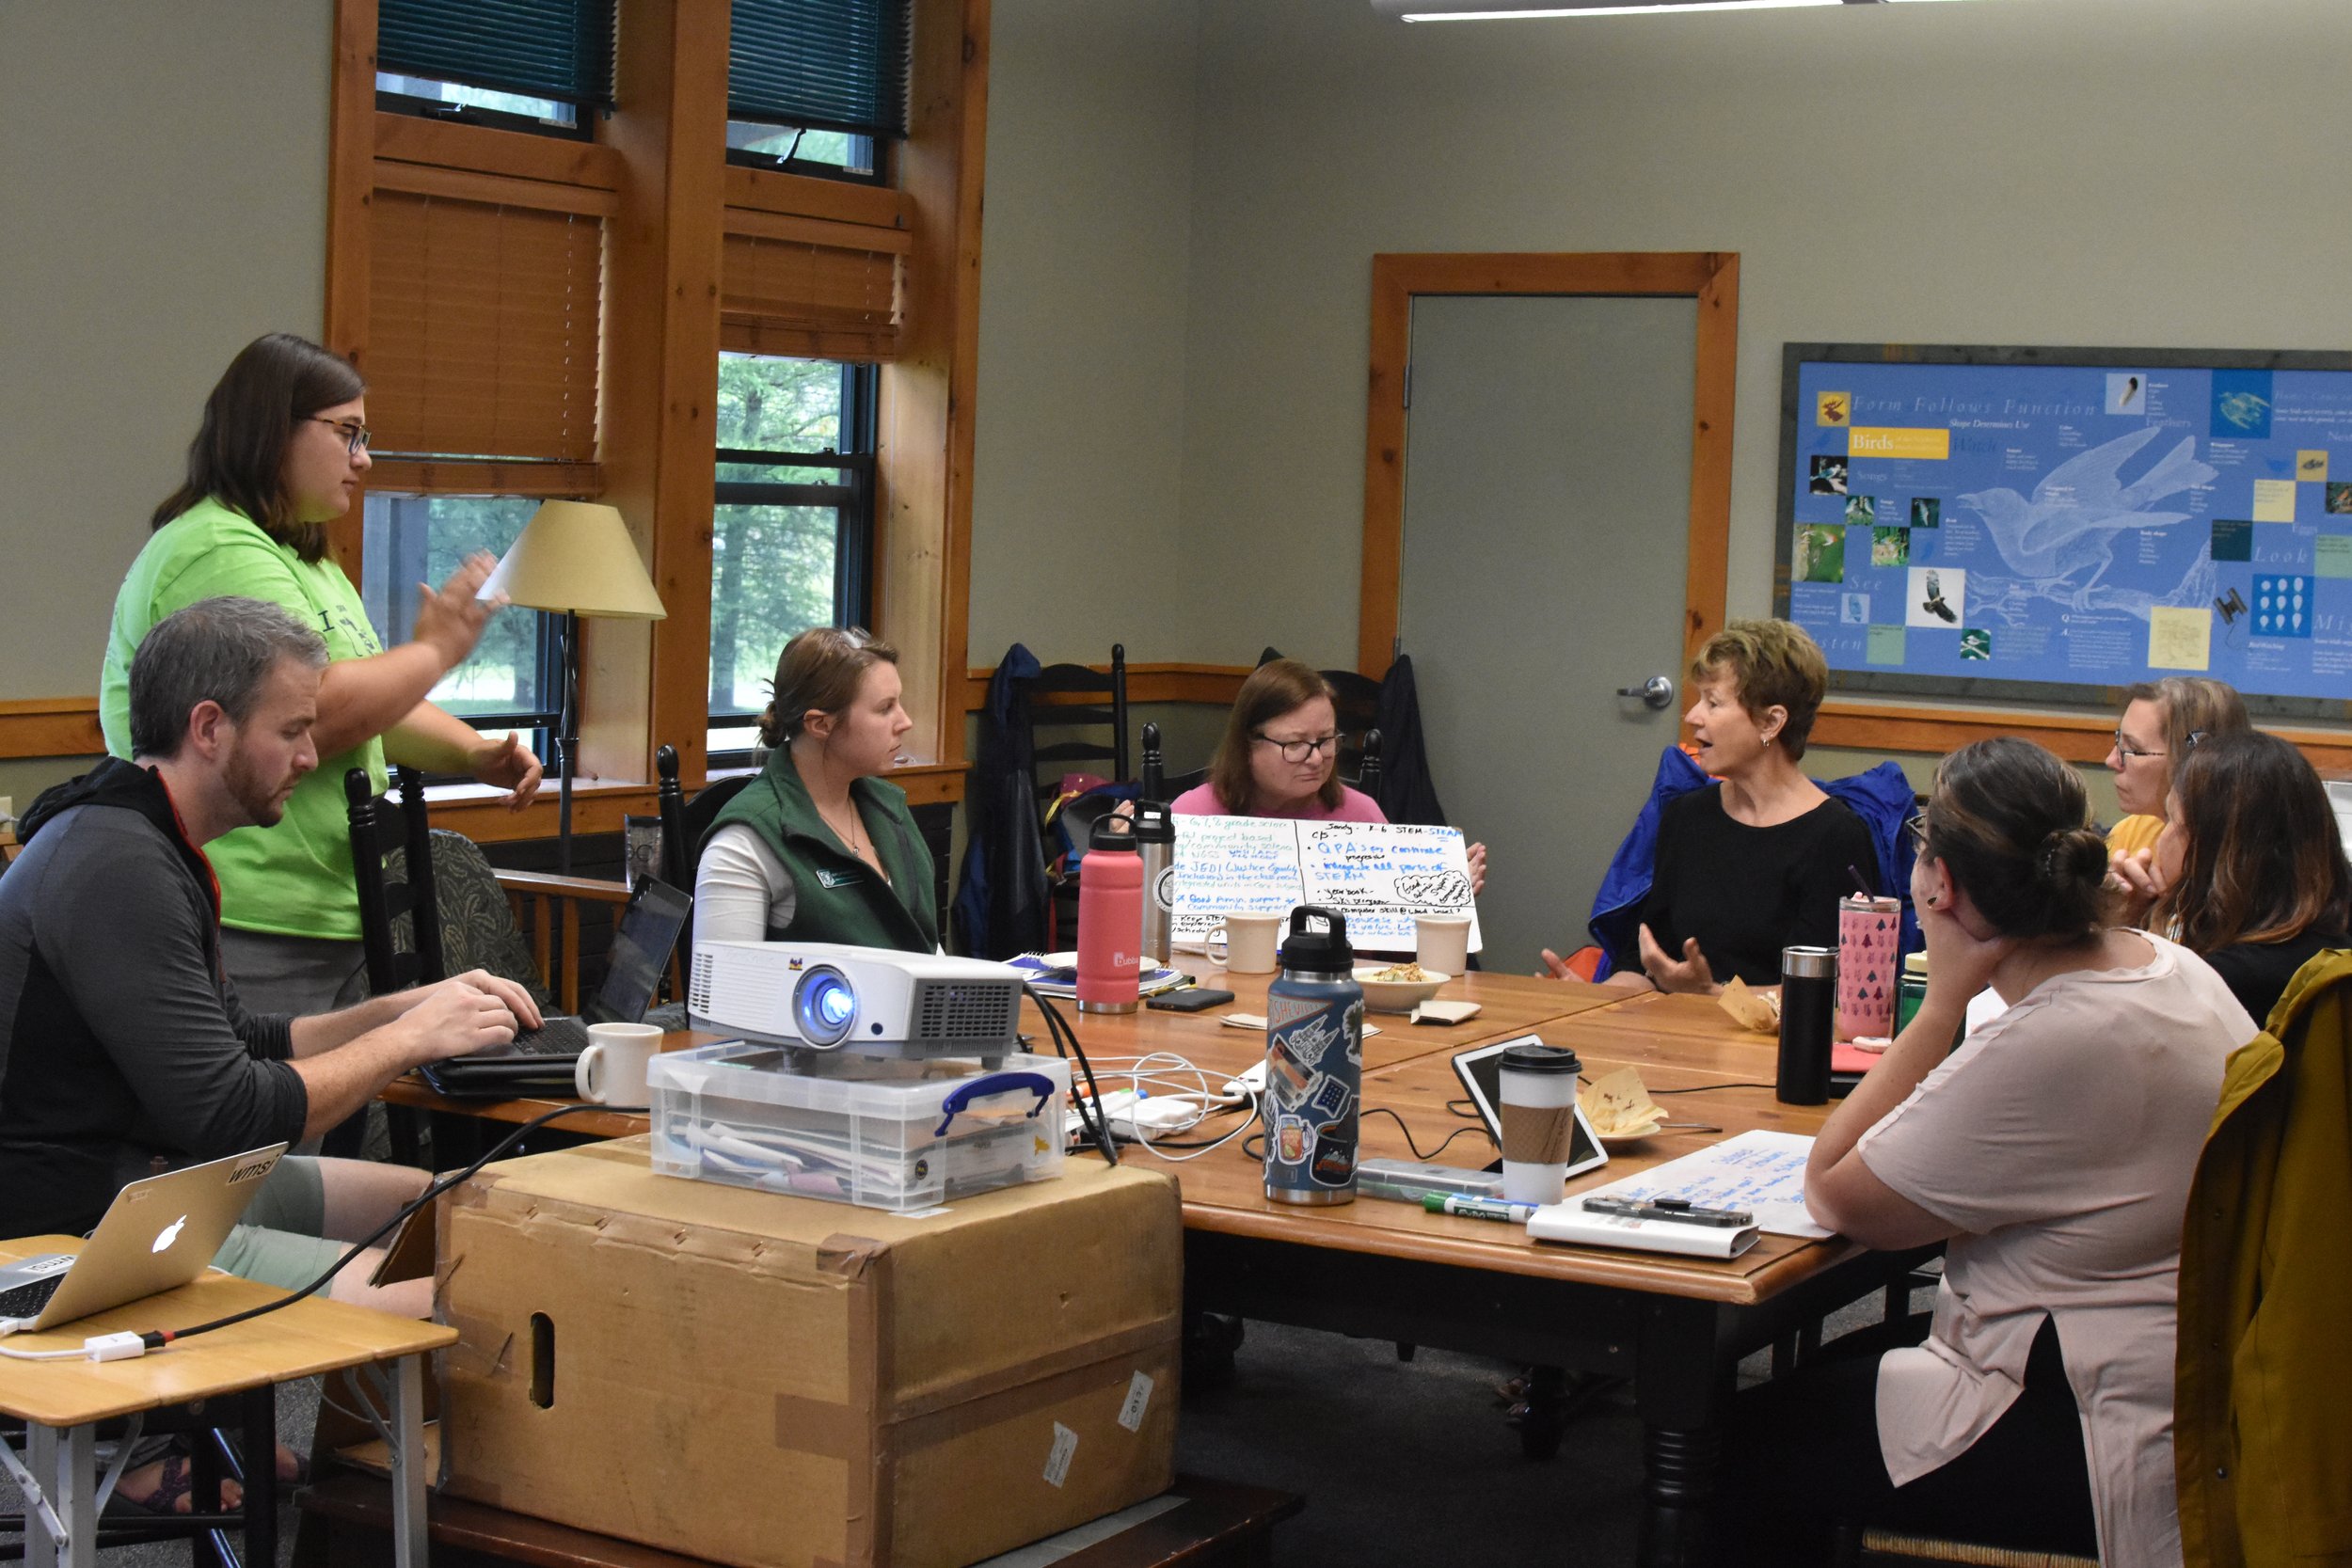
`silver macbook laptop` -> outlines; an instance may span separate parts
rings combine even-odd
[[[280,1144],[124,1185],[79,1254],[49,1254],[0,1266],[0,1334],[45,1329],[190,1283],[201,1275],[288,1147]]]

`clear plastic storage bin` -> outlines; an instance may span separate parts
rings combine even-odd
[[[906,1212],[1001,1186],[1055,1178],[1062,1173],[1071,1070],[1060,1058],[1013,1053],[994,1071],[971,1059],[897,1062],[838,1056],[803,1058],[812,1070],[795,1070],[791,1054],[774,1046],[731,1042],[656,1056],[649,1067],[653,1169],[665,1174]]]

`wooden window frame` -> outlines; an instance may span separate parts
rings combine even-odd
[[[622,814],[649,809],[655,747],[675,744],[689,790],[705,782],[721,236],[730,227],[822,236],[898,256],[903,273],[898,358],[882,367],[872,590],[875,629],[899,646],[916,765],[893,773],[918,804],[961,798],[980,230],[990,0],[914,0],[910,135],[892,159],[897,189],[729,165],[724,158],[727,8],[701,0],[629,0],[620,10],[618,105],[588,142],[394,114],[374,107],[376,0],[337,0],[330,139],[326,342],[367,372],[368,212],[377,185],[591,212],[608,222],[599,460],[544,476],[496,464],[382,464],[375,482],[415,490],[455,489],[600,495],[628,517],[670,616],[653,624],[589,621],[582,639],[582,784],[576,806],[577,832],[615,831]],[[436,815],[480,838],[550,836],[552,805],[501,818],[461,787]],[[361,528],[358,511],[330,531],[337,561],[357,578]]]

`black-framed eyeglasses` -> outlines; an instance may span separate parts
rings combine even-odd
[[[372,432],[362,424],[312,416],[308,418],[309,421],[320,423],[333,430],[346,440],[348,454],[354,456],[371,445]]]
[[[1915,854],[1924,854],[1927,848],[1928,837],[1928,823],[1924,813],[1915,813],[1905,818],[1902,824],[1903,831],[1910,838]]]
[[[1340,736],[1336,733],[1311,739],[1280,740],[1262,733],[1252,736],[1255,740],[1276,746],[1285,763],[1300,764],[1328,750],[1335,754]]]
[[[2137,759],[2161,758],[2168,754],[2162,752],[2143,750],[2129,741],[2120,730],[2113,736],[2113,748],[2119,758],[2125,762]],[[2194,745],[2196,737],[2192,737],[2190,744]]]

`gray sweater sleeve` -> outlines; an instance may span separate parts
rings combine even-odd
[[[283,1058],[291,1048],[287,1022],[247,1016],[213,965],[209,918],[175,851],[151,827],[126,811],[86,810],[44,878],[38,942],[41,957],[138,1101],[142,1118],[132,1135],[200,1160],[300,1137],[308,1114],[307,1085]]]

